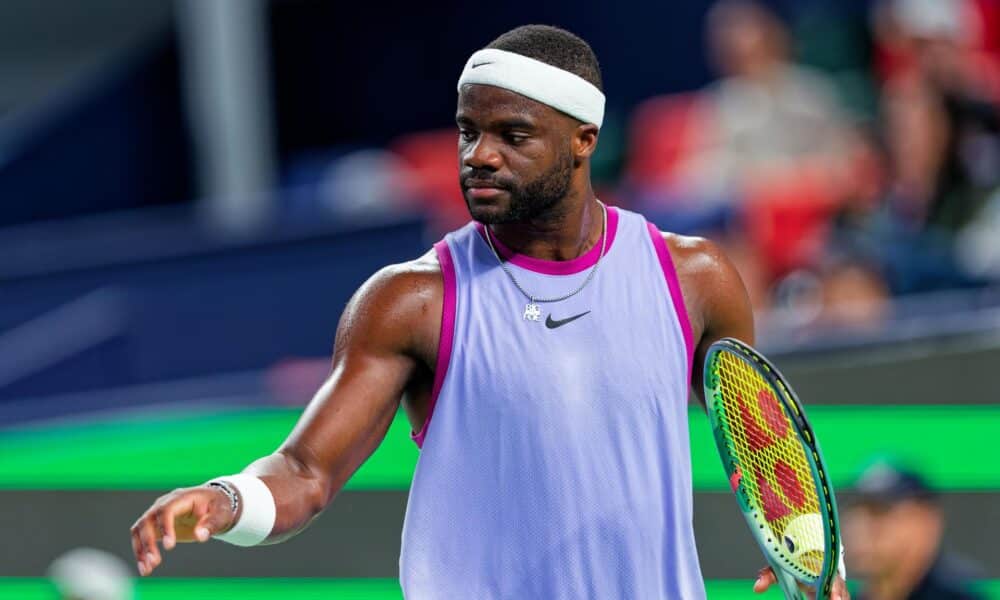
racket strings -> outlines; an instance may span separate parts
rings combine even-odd
[[[751,507],[759,512],[770,531],[770,538],[786,561],[812,576],[820,576],[823,563],[824,534],[819,503],[811,467],[803,447],[796,434],[792,420],[770,384],[745,359],[722,351],[718,356],[717,371],[720,393],[715,400],[722,403],[722,409],[726,417],[723,421],[727,448],[737,473],[731,475],[731,483],[743,490]]]

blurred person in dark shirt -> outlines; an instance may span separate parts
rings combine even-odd
[[[945,524],[943,514],[935,493],[917,472],[881,460],[865,470],[855,485],[859,498],[845,513],[844,532],[847,565],[853,579],[863,583],[855,597],[864,600],[978,600],[984,597],[973,591],[969,584],[977,574],[974,567],[944,550],[941,543]]]
[[[956,232],[974,220],[987,197],[1000,186],[1000,114],[997,103],[1000,98],[1000,74],[995,63],[978,51],[981,36],[977,31],[972,4],[966,0],[893,0],[879,4],[875,14],[875,32],[880,58],[879,68],[885,80],[883,88],[883,113],[886,137],[895,179],[894,203],[899,215],[915,229],[933,228],[949,233]]]

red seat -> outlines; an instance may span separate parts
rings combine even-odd
[[[707,104],[698,92],[654,97],[641,103],[633,113],[629,129],[628,156],[625,173],[627,183],[638,188],[670,188],[677,184],[679,175],[678,167],[684,163],[694,150],[703,145],[706,139],[710,122]]]
[[[814,265],[820,259],[825,248],[832,216],[838,205],[836,194],[822,175],[799,170],[757,181],[747,190],[742,210],[744,230],[750,242],[757,250],[764,261],[766,270],[771,277],[778,278],[793,270]]]
[[[468,213],[459,185],[458,174],[457,131],[453,129],[440,129],[407,134],[397,138],[390,143],[389,150],[401,157],[413,170],[417,187],[412,194],[420,200],[422,209],[426,211],[435,222],[435,227],[440,230],[449,230],[464,224],[468,219]]]

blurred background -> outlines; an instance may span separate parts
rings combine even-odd
[[[928,598],[1000,596],[1000,470],[990,458],[1000,427],[1000,7],[996,0],[550,1],[509,0],[497,6],[452,2],[343,3],[318,0],[6,0],[0,4],[0,524],[0,598],[395,598],[400,529],[416,452],[403,417],[394,423],[384,444],[312,528],[287,544],[243,550],[216,543],[176,549],[152,579],[133,583],[128,526],[162,492],[234,471],[278,446],[325,375],[336,322],[350,293],[378,267],[418,256],[468,217],[457,184],[455,82],[468,55],[511,27],[532,22],[563,26],[588,40],[601,60],[609,107],[592,173],[601,199],[645,214],[663,229],[712,237],[727,248],[752,292],[762,349],[776,360],[802,396],[826,453],[845,519],[848,569],[867,598],[907,598],[914,587],[931,585]],[[691,408],[697,538],[710,598],[746,597],[761,560],[736,509],[700,408]],[[944,596],[948,588],[973,588],[980,596]]]

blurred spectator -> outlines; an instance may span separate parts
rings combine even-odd
[[[389,150],[402,159],[412,173],[411,194],[417,197],[419,204],[430,220],[429,226],[433,238],[460,227],[468,221],[469,216],[464,197],[458,184],[459,166],[457,155],[457,129],[452,127],[443,129],[417,132],[399,136],[390,143]]]
[[[320,184],[319,200],[327,211],[345,219],[358,219],[367,215],[374,215],[398,213],[406,209],[409,203],[409,192],[415,178],[405,163],[392,153],[379,149],[363,149],[341,157],[329,165]]]
[[[412,197],[416,176],[405,162],[389,151],[378,148],[343,146],[320,152],[304,153],[293,161],[284,176],[282,196],[289,216],[302,219],[313,219],[320,215],[330,215],[343,222],[360,222],[369,217],[400,213],[411,210],[416,202]]]
[[[964,271],[974,277],[1000,281],[1000,190],[994,192],[984,206],[975,222],[971,223],[961,231],[957,240],[956,259]]]
[[[821,324],[830,329],[849,327],[853,329],[868,328],[876,328],[884,322],[890,311],[888,299],[889,293],[880,270],[867,261],[848,256],[829,259],[822,272],[823,311],[820,316]]]
[[[699,95],[646,102],[637,112],[633,127],[634,142],[628,181],[640,210],[649,213],[662,227],[684,233],[711,233],[727,249],[747,283],[754,306],[762,310],[774,303],[774,285],[793,273],[796,279],[777,295],[795,305],[803,316],[823,313],[822,304],[813,301],[826,293],[803,293],[819,275],[801,271],[814,269],[823,262],[832,216],[857,184],[851,153],[849,121],[839,107],[835,88],[822,74],[796,64],[791,60],[789,34],[780,19],[761,3],[750,0],[720,0],[709,12],[706,25],[709,49],[723,77]],[[843,286],[833,289],[830,297],[840,297]],[[655,143],[657,135],[670,142]],[[661,178],[656,176],[657,165],[663,170]],[[660,184],[659,204],[654,190]]]
[[[711,10],[707,19],[707,33],[710,52],[724,78],[707,90],[713,122],[706,147],[693,165],[703,192],[712,195],[739,193],[743,186],[761,176],[772,177],[775,172],[792,175],[811,171],[831,178],[842,167],[844,119],[839,110],[833,86],[819,73],[794,64],[789,55],[789,36],[785,25],[762,4],[749,0],[721,0]]]
[[[879,126],[884,149],[887,178],[882,205],[867,211],[854,211],[853,232],[846,235],[863,244],[885,273],[892,292],[896,295],[978,285],[995,271],[993,256],[1000,255],[1000,248],[989,238],[994,228],[987,207],[1000,186],[1000,121],[996,102],[1000,88],[996,58],[985,49],[989,39],[982,28],[989,17],[973,0],[886,0],[875,5],[873,19],[877,75],[882,79],[881,119]],[[847,228],[839,228],[839,243],[844,244]]]
[[[643,130],[643,148],[655,150],[631,165],[628,184],[638,189],[639,209],[659,215],[650,188],[663,181],[668,209],[659,211],[663,227],[707,223],[730,251],[747,282],[756,309],[787,311],[782,320],[810,327],[876,327],[890,312],[889,296],[980,285],[989,277],[1000,276],[1000,89],[1000,55],[992,26],[1000,13],[979,0],[886,0],[875,5],[873,21],[875,70],[881,83],[878,121],[857,122],[843,111],[833,85],[822,74],[792,63],[787,27],[768,9],[754,0],[719,0],[707,16],[709,47],[723,77],[699,97],[646,102],[637,112],[643,124],[672,123],[679,132],[668,147],[649,142],[656,135]],[[658,180],[655,174],[657,160],[667,173]]]
[[[1000,185],[1000,114],[996,103],[1000,98],[1000,71],[995,60],[982,51],[973,2],[957,0],[898,0],[881,4],[874,15],[880,74],[884,77],[883,106],[885,135],[894,179],[892,200],[895,211],[902,221],[917,230],[938,229],[951,235],[975,220],[990,193]]]
[[[104,551],[91,548],[78,548],[67,552],[55,560],[49,568],[48,574],[63,600],[131,600],[133,596],[133,583],[128,570],[123,561],[117,557]]]
[[[933,491],[919,474],[882,460],[865,469],[855,486],[860,498],[845,514],[844,531],[847,567],[851,578],[863,582],[860,592],[854,596],[860,600],[972,600],[982,597],[971,591],[969,584],[975,574],[974,569],[943,549],[941,543],[945,524],[941,508]]]

